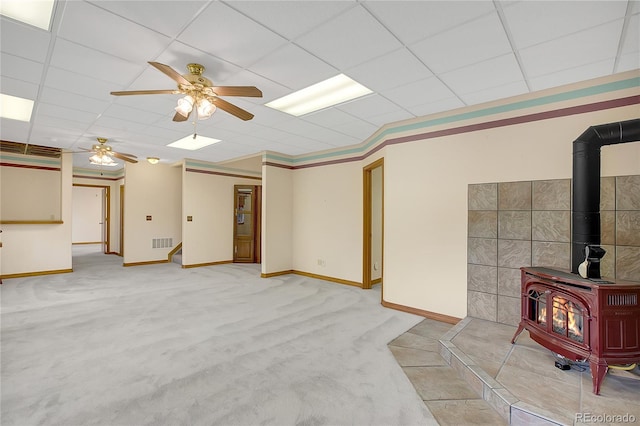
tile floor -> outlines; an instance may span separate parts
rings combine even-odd
[[[517,328],[469,317],[454,325],[426,319],[388,344],[389,348],[427,406],[441,425],[576,425],[584,423],[595,424],[640,424],[640,368],[629,372],[610,369],[601,386],[601,393],[598,397],[592,393],[592,382],[588,366],[574,364],[571,370],[563,371],[554,367],[555,355],[529,338],[527,331],[522,332],[513,346],[510,341]]]

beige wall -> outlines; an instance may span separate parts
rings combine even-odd
[[[457,317],[466,317],[467,205],[467,191],[469,183],[499,182],[570,178],[572,167],[572,142],[590,125],[620,121],[637,117],[637,105],[577,115],[419,141],[387,147],[385,159],[385,265],[384,299],[390,302]],[[606,147],[602,150],[603,174],[626,175],[637,174],[640,170],[640,143]],[[423,213],[416,217],[408,217],[406,208]]]
[[[362,167],[358,161],[322,167],[315,167],[297,170],[293,174],[293,228],[292,235],[293,259],[292,264],[294,270],[337,278],[362,283]]]
[[[63,271],[72,269],[71,235],[72,236],[71,220],[72,216],[72,156],[62,156],[61,173],[61,214],[62,224],[36,224],[32,225],[20,224],[3,224],[1,237],[2,245],[0,249],[0,275],[24,274],[48,271]]]
[[[233,261],[234,194],[234,185],[261,185],[261,180],[185,171],[183,175],[182,241],[182,266],[196,265],[206,263]],[[192,216],[193,221],[187,222],[187,216]]]
[[[261,270],[262,274],[270,274],[293,270],[292,253],[293,192],[293,171],[275,166],[263,165],[262,172],[263,191],[262,208],[262,261]]]
[[[152,238],[172,238],[174,246],[180,242],[182,234],[181,226],[182,198],[181,191],[182,171],[181,167],[160,164],[152,165],[145,162],[135,164],[127,163],[125,169],[126,179],[124,201],[124,264],[167,260],[168,254],[174,247],[152,249]],[[146,220],[147,215],[153,216],[151,221]]]

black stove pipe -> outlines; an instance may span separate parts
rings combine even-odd
[[[573,142],[573,171],[572,220],[573,224],[572,237],[572,256],[571,269],[573,273],[578,273],[578,266],[585,261],[585,247],[592,245],[598,246],[601,242],[600,211],[600,152],[602,146],[616,144],[640,141],[640,119],[631,120],[600,125],[590,127]],[[595,270],[590,270],[590,278],[601,278],[598,261]]]

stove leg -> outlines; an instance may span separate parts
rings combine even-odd
[[[520,323],[517,330],[516,331],[511,341],[512,344],[514,344],[516,340],[519,335],[524,329],[524,325],[521,323]]]
[[[593,385],[593,392],[596,396],[600,394],[600,385],[606,374],[608,369],[608,364],[601,362],[589,361]]]

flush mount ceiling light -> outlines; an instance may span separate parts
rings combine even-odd
[[[190,135],[183,138],[167,145],[167,146],[177,148],[189,150],[197,150],[221,141],[217,139],[207,137],[194,134],[195,135]]]
[[[147,160],[149,163],[154,165],[158,163],[161,160],[157,157],[147,157]]]
[[[0,94],[0,117],[28,122],[30,121],[34,103],[33,100],[26,99],[4,94]]]
[[[48,31],[50,28],[51,17],[53,12],[54,0],[3,0],[0,3],[0,14],[37,27]]]
[[[267,106],[295,116],[299,116],[345,102],[371,93],[372,91],[343,74],[340,74],[336,76],[265,104]]]

